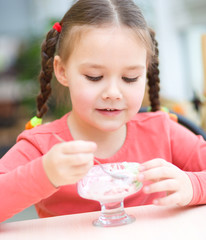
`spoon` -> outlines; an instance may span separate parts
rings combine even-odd
[[[96,162],[105,173],[113,178],[118,179],[123,179],[121,180],[126,179],[128,178],[128,176],[121,174],[112,173],[108,171],[103,167],[102,163],[98,161],[98,160],[94,158],[94,162]],[[53,132],[52,133],[52,134],[55,138],[61,142],[67,142],[64,140],[59,136]]]

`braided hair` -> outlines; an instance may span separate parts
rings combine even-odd
[[[37,117],[40,118],[47,112],[48,108],[46,104],[47,100],[49,97],[51,93],[51,82],[53,71],[53,64],[54,56],[56,48],[56,45],[58,41],[59,35],[60,34],[57,30],[53,29],[48,32],[48,33],[45,40],[42,45],[41,55],[42,59],[41,66],[41,70],[39,75],[40,89],[41,90],[38,96],[37,97]]]
[[[154,54],[149,65],[147,74],[149,90],[149,98],[151,107],[151,111],[155,111],[160,110],[160,104],[159,93],[160,89],[159,85],[160,81],[159,76],[159,59],[158,57],[159,53],[158,48],[158,44],[155,38],[155,32],[151,29],[150,28],[150,33],[154,46]]]
[[[47,35],[45,40],[42,45],[41,55],[42,59],[41,66],[41,70],[39,75],[40,87],[40,92],[37,98],[37,117],[40,118],[48,111],[47,101],[51,93],[51,82],[53,71],[53,64],[55,51],[64,61],[68,59],[74,47],[75,37],[75,31],[72,31],[75,27],[78,28],[90,26],[94,26],[98,27],[107,24],[109,25],[114,24],[126,26],[132,29],[137,33],[137,37],[141,40],[148,53],[148,74],[147,72],[149,91],[149,97],[151,104],[151,110],[156,111],[160,109],[159,92],[158,47],[154,31],[150,30],[140,10],[132,0],[103,0],[99,1],[89,0],[78,0],[68,11],[64,16],[60,22],[62,29],[61,33],[55,29],[50,30]]]

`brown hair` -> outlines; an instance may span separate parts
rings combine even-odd
[[[37,117],[42,117],[47,111],[47,101],[51,93],[51,82],[53,71],[53,61],[56,50],[64,62],[70,55],[75,46],[77,38],[78,32],[80,33],[85,26],[92,26],[96,27],[114,24],[126,26],[135,31],[147,50],[148,54],[148,61],[149,65],[147,74],[149,89],[149,96],[151,104],[151,110],[154,111],[159,110],[160,106],[159,97],[159,85],[158,52],[157,44],[154,32],[148,28],[147,24],[139,8],[134,4],[133,0],[78,0],[66,13],[60,22],[62,29],[61,33],[60,33],[54,29],[50,30],[47,35],[45,40],[42,45],[42,66],[39,78],[41,90],[37,98]],[[79,29],[80,31],[74,31]]]

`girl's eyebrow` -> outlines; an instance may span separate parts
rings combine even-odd
[[[91,63],[84,63],[79,66],[83,67],[87,67],[97,69],[101,69],[105,68],[103,65]],[[136,65],[132,66],[128,66],[124,68],[127,70],[144,70],[145,68],[145,66],[141,65]]]
[[[128,70],[144,70],[145,68],[145,66],[141,65],[136,65],[132,66],[129,66],[124,69]]]
[[[94,68],[100,69],[105,68],[103,65],[91,63],[84,63],[80,64],[81,67],[85,67]]]

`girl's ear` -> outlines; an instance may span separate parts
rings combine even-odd
[[[68,80],[66,76],[65,66],[62,61],[60,57],[61,56],[56,55],[54,58],[54,62],[53,64],[54,68],[54,72],[57,80],[58,80],[58,82],[64,86],[68,87]]]

